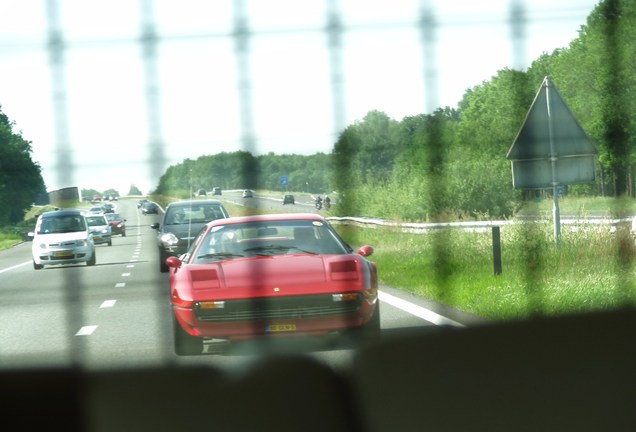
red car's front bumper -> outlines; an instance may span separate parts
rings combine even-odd
[[[183,329],[192,336],[222,339],[239,339],[286,335],[321,335],[360,327],[370,320],[374,312],[377,295],[368,293],[354,293],[358,300],[333,301],[336,307],[330,307],[326,301],[318,302],[313,306],[308,305],[317,298],[311,298],[306,302],[299,302],[292,299],[288,302],[273,301],[268,303],[267,299],[250,299],[241,301],[239,306],[230,302],[223,304],[223,309],[228,308],[227,312],[220,309],[211,313],[201,311],[200,305],[197,309],[173,306],[175,317]],[[250,307],[250,302],[254,302]]]

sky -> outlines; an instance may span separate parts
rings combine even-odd
[[[48,191],[71,186],[102,191],[113,187],[124,196],[133,184],[146,194],[155,188],[165,168],[199,156],[243,150],[258,154],[307,154],[330,153],[341,131],[375,109],[396,120],[432,111],[443,106],[456,107],[466,90],[490,80],[502,68],[524,70],[541,54],[568,47],[598,2],[593,0],[211,0],[1,0],[0,5],[0,110],[14,122],[14,131],[32,144],[32,159],[40,165]],[[514,38],[510,23],[512,3],[523,6],[522,38]],[[325,28],[334,10],[344,31],[336,45]],[[159,39],[155,51],[142,47],[140,34],[151,27]],[[244,44],[236,43],[237,15],[249,32]],[[423,9],[434,25],[419,26]],[[57,34],[63,43],[51,44],[51,32]]]

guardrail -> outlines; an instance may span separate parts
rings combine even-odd
[[[466,231],[477,232],[488,232],[494,227],[502,228],[508,225],[523,223],[552,223],[551,219],[538,218],[528,219],[530,218],[496,221],[478,221],[456,222],[430,223],[417,223],[397,222],[389,220],[374,218],[352,217],[340,217],[330,216],[326,218],[331,222],[349,224],[367,227],[381,226],[394,227],[399,229],[403,232],[419,233],[426,233],[443,229],[462,229]],[[577,227],[593,225],[606,226],[610,226],[610,232],[614,232],[618,226],[628,225],[633,233],[636,229],[636,217],[630,217],[628,218],[562,218],[560,221],[561,225],[569,226],[572,231],[576,231]]]

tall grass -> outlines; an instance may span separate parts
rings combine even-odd
[[[493,255],[493,238],[491,233],[466,232],[456,229],[424,234],[403,233],[394,228],[365,228],[342,226],[337,228],[347,241],[354,245],[371,244],[376,250],[371,259],[377,263],[379,277],[382,283],[446,304],[487,319],[496,320],[523,319],[538,315],[552,315],[615,308],[634,303],[636,292],[634,281],[634,262],[636,250],[630,231],[625,228],[613,233],[607,228],[590,227],[573,231],[563,231],[558,247],[552,237],[553,224],[542,222],[508,225],[502,228],[500,239],[502,259],[502,273],[495,274]]]
[[[21,236],[15,233],[0,233],[0,250],[2,250],[7,249],[11,247],[15,244],[21,241]]]

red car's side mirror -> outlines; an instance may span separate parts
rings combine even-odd
[[[166,263],[168,267],[177,269],[181,267],[182,262],[180,261],[178,257],[172,256],[171,256],[166,259]]]
[[[368,245],[365,245],[360,248],[357,253],[362,256],[367,257],[372,255],[374,251],[373,247]]]

